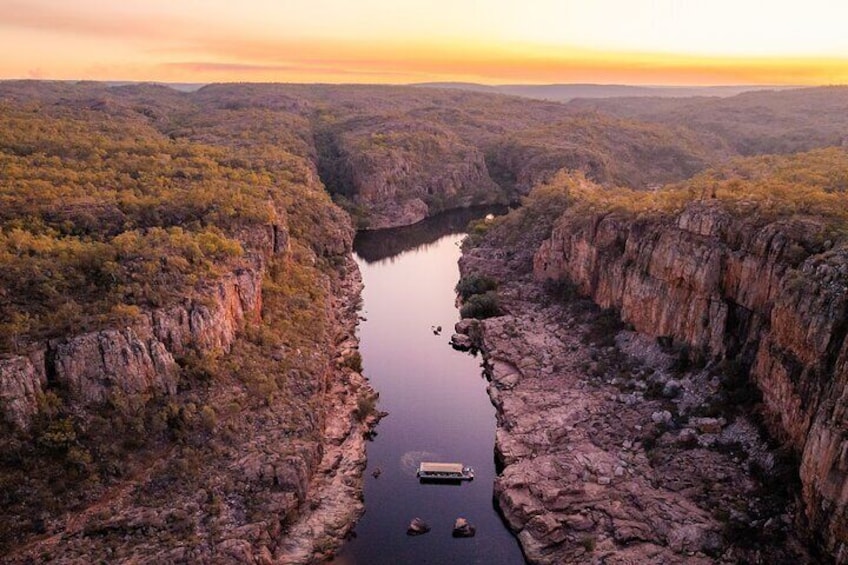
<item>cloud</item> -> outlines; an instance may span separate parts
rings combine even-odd
[[[604,52],[579,49],[517,46],[505,44],[451,44],[421,41],[374,42],[346,40],[234,38],[210,35],[198,39],[184,50],[204,53],[203,70],[222,73],[257,74],[261,72],[280,72],[299,80],[309,80],[310,75],[338,75],[340,81],[346,76],[379,77],[408,77],[412,80],[474,80],[486,82],[591,82],[649,84],[729,84],[752,83],[785,84],[813,84],[848,80],[848,61],[836,58],[696,57],[649,53]],[[233,61],[212,66],[217,59]]]
[[[24,2],[16,0],[0,0],[0,27],[31,30],[100,38],[139,39],[155,40],[172,38],[182,30],[188,29],[190,23],[176,18],[160,15],[141,16],[137,14],[122,13],[112,6],[121,6],[117,2],[108,8],[92,6],[83,2],[49,4],[35,0]]]
[[[174,70],[180,70],[189,72],[218,73],[252,73],[273,71],[274,72],[279,72],[302,71],[304,67],[296,65],[251,64],[245,63],[229,63],[202,61],[185,61],[181,62],[174,62],[164,63],[159,66]]]
[[[158,67],[170,77],[175,73],[183,73],[187,76],[202,77],[208,80],[250,80],[273,81],[337,80],[354,81],[358,78],[375,79],[389,80],[394,82],[411,81],[421,78],[413,73],[404,71],[394,72],[361,68],[312,63],[298,64],[265,64],[233,63],[206,61],[184,61],[164,63]]]

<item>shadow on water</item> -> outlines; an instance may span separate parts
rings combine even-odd
[[[450,479],[450,480],[443,479],[437,480],[433,479],[419,478],[418,480],[420,485],[446,486],[462,486],[463,481]]]
[[[445,235],[452,234],[465,233],[468,224],[489,214],[500,215],[508,211],[506,206],[487,206],[453,210],[424,220],[414,225],[373,231],[362,231],[357,234],[354,245],[357,255],[368,264],[390,258],[405,252],[411,251],[433,243]]]

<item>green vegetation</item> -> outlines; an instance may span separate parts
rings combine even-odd
[[[371,415],[376,413],[378,398],[375,396],[362,394],[357,399],[355,414],[356,419],[361,422],[366,420]]]
[[[541,242],[548,237],[555,222],[575,201],[576,195],[584,191],[583,186],[596,186],[589,182],[582,173],[562,170],[546,182],[538,184],[527,196],[521,199],[521,206],[502,216],[496,217],[482,226],[475,223],[470,234],[463,243],[463,247],[467,249],[481,244],[484,240],[495,247],[512,249],[515,254],[516,269],[532,269],[532,257]]]
[[[485,275],[471,274],[461,278],[455,289],[463,303],[460,309],[461,318],[473,318],[482,319],[497,316],[502,314],[496,290],[498,286],[497,281]]]
[[[679,127],[695,133],[703,140],[740,155],[779,154],[808,151],[812,149],[843,144],[848,126],[848,117],[844,110],[848,102],[848,88],[841,86],[819,88],[791,89],[777,92],[770,91],[750,92],[727,98],[655,98],[585,99],[571,101],[566,107],[575,112],[598,112],[668,127]]]
[[[595,550],[597,543],[595,536],[584,535],[586,536],[581,537],[579,543],[584,549],[587,553],[591,553]]]
[[[497,316],[502,313],[498,303],[497,293],[489,291],[483,294],[475,294],[469,297],[460,308],[460,314],[462,318],[473,318],[482,319]]]
[[[779,218],[802,218],[825,226],[820,235],[833,245],[848,233],[848,154],[845,149],[820,149],[800,155],[727,160],[734,155],[838,145],[844,132],[844,90],[823,89],[815,94],[824,108],[839,107],[807,127],[817,109],[796,108],[794,95],[786,95],[780,120],[770,105],[758,125],[738,118],[765,100],[765,94],[736,100],[675,103],[675,111],[649,124],[632,121],[652,110],[646,105],[611,118],[552,103],[465,92],[386,87],[214,85],[189,95],[154,86],[108,87],[96,84],[5,82],[0,85],[0,355],[26,353],[35,342],[131,323],[152,310],[199,298],[221,275],[265,261],[262,322],[248,326],[230,351],[186,351],[180,359],[178,393],[166,397],[113,395],[101,405],[84,409],[60,383],[50,382],[39,399],[40,411],[26,434],[2,423],[0,438],[0,552],[46,531],[46,522],[85,507],[117,483],[141,476],[156,461],[155,477],[132,492],[136,504],[156,509],[207,490],[209,516],[222,515],[221,500],[239,500],[246,516],[260,520],[263,497],[238,472],[239,446],[260,440],[260,430],[279,430],[272,443],[287,455],[313,457],[322,433],[321,413],[335,339],[333,294],[347,267],[352,232],[345,214],[333,204],[316,172],[360,227],[368,226],[370,209],[359,193],[368,183],[354,184],[355,173],[379,178],[388,193],[413,194],[433,209],[520,197],[523,207],[503,217],[473,225],[466,246],[485,240],[508,250],[509,266],[528,273],[534,251],[567,209],[577,214],[608,210],[630,216],[671,216],[693,200],[718,201],[731,213],[761,224]],[[500,315],[496,281],[476,274],[459,282],[463,318]],[[174,517],[165,536],[190,540],[202,526],[184,513]],[[732,378],[723,384],[729,400],[744,401],[751,395],[747,382]],[[361,395],[352,416],[363,421],[376,410],[376,397]],[[120,538],[127,532],[87,529],[86,535]],[[552,296],[572,296],[574,287],[549,287]],[[361,357],[353,353],[343,364],[360,372]],[[714,113],[688,123],[700,104]],[[580,541],[592,552],[595,540]],[[161,534],[145,532],[146,543]],[[214,526],[202,534],[215,539]]]
[[[483,275],[473,274],[461,278],[457,284],[455,290],[463,300],[468,300],[471,296],[496,290],[498,285],[496,281],[490,277]]]
[[[0,298],[0,321],[0,351],[16,349],[24,342],[131,321],[142,309],[163,306],[184,297],[198,284],[233,268],[245,253],[237,234],[244,227],[271,222],[276,211],[263,184],[278,181],[270,173],[234,163],[232,152],[209,146],[172,141],[150,128],[129,120],[106,120],[97,115],[55,117],[6,107],[0,114],[0,231]]]
[[[356,372],[360,373],[363,371],[362,358],[360,351],[355,351],[345,358],[344,362],[344,366]]]

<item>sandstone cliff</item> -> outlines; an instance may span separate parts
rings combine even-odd
[[[383,120],[355,121],[337,133],[327,133],[323,137],[322,175],[332,191],[343,196],[363,227],[375,229],[413,224],[446,209],[501,202],[505,201],[504,193],[490,178],[482,152],[472,145],[465,143],[446,127],[421,120],[387,117]]]
[[[602,307],[618,309],[622,319],[644,334],[667,337],[703,351],[712,357],[736,359],[750,368],[750,376],[762,392],[766,415],[773,432],[790,443],[801,458],[800,475],[803,486],[803,524],[839,562],[848,562],[848,459],[848,439],[843,428],[848,401],[848,340],[848,249],[832,249],[820,223],[799,219],[765,222],[731,216],[719,203],[694,202],[677,215],[640,219],[613,213],[598,213],[585,217],[569,211],[556,224],[551,235],[535,255],[534,272],[538,279],[567,279]]]
[[[180,369],[175,359],[190,350],[227,352],[246,322],[257,322],[261,311],[261,287],[265,258],[255,254],[242,268],[207,286],[198,296],[188,299],[182,304],[144,313],[135,324],[119,329],[110,329],[53,340],[34,347],[26,354],[0,360],[0,398],[4,419],[21,429],[26,429],[39,409],[39,401],[48,387],[58,387],[67,392],[69,401],[83,408],[91,408],[118,397],[128,403],[127,408],[138,408],[152,397],[175,394]]]
[[[3,555],[10,562],[29,562],[33,557],[92,562],[103,559],[154,562],[194,561],[306,563],[328,557],[361,513],[361,475],[365,465],[365,431],[374,424],[375,415],[360,413],[362,400],[376,398],[363,376],[349,367],[358,345],[354,334],[361,281],[350,255],[353,231],[340,215],[338,225],[322,225],[321,249],[290,248],[287,226],[282,221],[239,236],[253,250],[236,270],[205,286],[183,302],[141,314],[132,325],[37,343],[27,353],[0,360],[0,399],[10,438],[36,433],[35,446],[45,442],[45,421],[53,422],[49,397],[59,398],[64,412],[73,414],[73,429],[49,424],[47,430],[66,431],[55,440],[71,445],[69,453],[84,453],[78,465],[93,466],[87,450],[109,452],[112,442],[140,442],[131,435],[120,437],[127,424],[178,439],[175,443],[156,441],[125,453],[116,477],[80,489],[72,518],[53,510],[0,523],[23,541]],[[316,317],[294,331],[316,341],[289,349],[261,332],[280,332],[273,319],[303,315],[300,311]],[[69,471],[68,454],[44,466],[51,481]],[[10,516],[31,504],[10,492]],[[307,286],[281,291],[280,285],[295,277],[301,285],[308,276]],[[94,436],[94,430],[105,424],[115,435]],[[315,305],[302,295],[287,296],[310,288]],[[334,264],[323,273],[313,265],[323,262]],[[96,438],[83,445],[82,433]],[[268,306],[267,285],[274,301]]]

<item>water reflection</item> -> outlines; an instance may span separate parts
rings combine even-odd
[[[500,215],[506,212],[507,208],[503,206],[486,206],[454,210],[424,220],[411,226],[372,231],[358,232],[354,246],[357,254],[361,259],[368,263],[389,259],[404,252],[415,250],[429,245],[445,235],[465,232],[469,222],[482,218],[489,214]]]
[[[356,258],[363,275],[363,321],[358,330],[365,374],[380,393],[380,409],[390,413],[379,425],[379,434],[369,446],[365,483],[366,513],[355,529],[356,536],[342,549],[338,562],[361,565],[400,564],[519,564],[524,562],[518,545],[493,506],[495,413],[487,395],[479,359],[450,348],[449,337],[458,316],[454,303],[462,233],[469,220],[486,215],[485,209],[438,217],[421,226],[367,233],[356,240]],[[414,473],[420,461],[461,462],[476,469],[475,479],[459,485],[421,484]],[[452,527],[457,517],[464,517],[477,527],[477,536],[469,539],[452,538]],[[415,538],[406,535],[406,527],[415,516],[424,519],[433,530]],[[440,326],[445,330],[439,335],[432,328]]]

